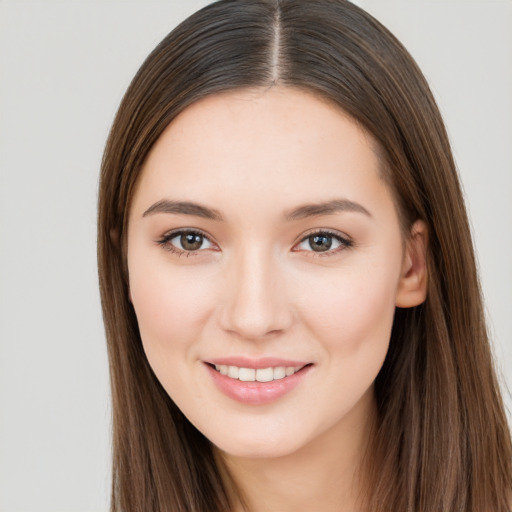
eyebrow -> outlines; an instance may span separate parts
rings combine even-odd
[[[158,213],[175,214],[189,215],[222,222],[223,218],[218,210],[204,206],[195,202],[183,201],[177,201],[164,199],[155,203],[144,212],[142,216],[144,217]]]
[[[285,213],[285,219],[289,221],[324,215],[329,215],[341,212],[354,212],[363,214],[367,216],[372,217],[371,213],[363,206],[360,204],[347,199],[335,199],[324,202],[307,204],[293,209]]]
[[[360,204],[347,199],[335,199],[326,202],[306,204],[293,209],[286,212],[284,216],[285,220],[292,221],[316,216],[329,215],[341,212],[352,212],[361,213],[370,217],[373,217],[368,210]],[[187,201],[179,201],[164,199],[155,203],[151,206],[143,213],[143,217],[159,213],[188,215],[195,216],[211,220],[220,221],[224,220],[221,214],[218,210],[193,202]]]

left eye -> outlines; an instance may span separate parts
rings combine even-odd
[[[168,245],[179,251],[189,252],[193,252],[205,249],[208,249],[212,247],[212,242],[201,233],[192,231],[186,231],[182,232],[176,233],[170,235],[165,242]]]
[[[339,236],[326,232],[317,232],[305,237],[297,246],[297,250],[311,251],[319,253],[326,252],[331,252],[343,247],[347,247],[351,245],[349,241]]]

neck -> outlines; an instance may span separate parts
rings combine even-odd
[[[341,421],[298,450],[288,455],[275,458],[250,458],[236,457],[223,453],[216,453],[220,460],[219,466],[225,471],[225,480],[231,492],[234,505],[233,512],[302,512],[314,510],[320,512],[359,512],[358,502],[364,488],[364,477],[365,453],[370,439],[376,413],[373,391],[372,389]]]

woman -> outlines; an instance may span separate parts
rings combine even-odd
[[[214,3],[189,18],[164,39],[143,64],[123,99],[104,152],[99,201],[99,254],[100,282],[111,366],[114,422],[114,468],[112,510],[258,511],[262,510],[417,511],[509,511],[512,473],[510,437],[490,353],[466,213],[444,125],[425,80],[407,52],[385,28],[360,9],[343,0],[230,0]]]

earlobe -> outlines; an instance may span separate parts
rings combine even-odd
[[[427,293],[428,278],[427,265],[428,231],[426,224],[422,221],[418,219],[412,226],[408,240],[406,242],[405,251],[400,280],[397,291],[396,302],[396,307],[407,308],[417,306],[425,301]]]

